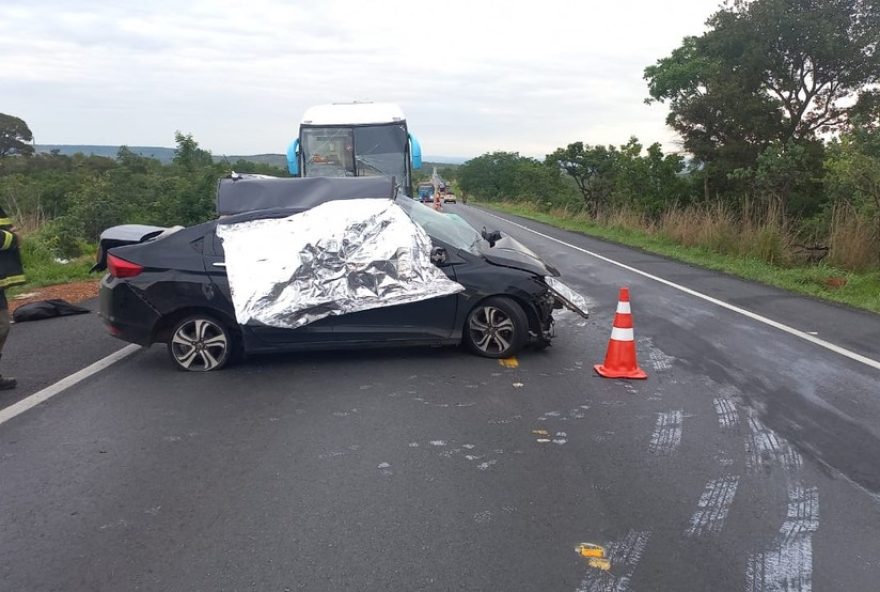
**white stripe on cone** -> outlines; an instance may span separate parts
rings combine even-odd
[[[617,309],[617,314],[631,314],[631,309],[630,302],[618,302]]]
[[[634,332],[632,328],[623,328],[613,327],[611,337],[612,340],[621,341],[634,341]]]

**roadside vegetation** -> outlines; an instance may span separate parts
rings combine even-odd
[[[578,141],[559,148],[541,160],[510,152],[492,152],[470,160],[455,170],[456,183],[462,191],[490,206],[753,279],[880,312],[880,53],[875,44],[880,35],[880,7],[855,0],[819,0],[806,4],[797,0],[757,0],[727,4],[709,19],[705,35],[685,38],[680,47],[645,70],[649,101],[668,105],[667,123],[681,135],[682,153],[666,153],[658,143],[645,147],[636,137],[621,145],[593,145]]]
[[[232,171],[282,175],[287,172],[272,166],[244,161],[215,163],[209,152],[201,149],[191,135],[177,134],[174,160],[166,165],[156,159],[139,156],[125,147],[120,148],[115,158],[97,156],[49,154],[33,154],[30,131],[23,120],[0,114],[0,137],[5,138],[0,150],[0,205],[13,220],[22,238],[21,252],[28,284],[12,291],[19,292],[35,287],[89,278],[88,270],[94,262],[97,240],[102,230],[118,224],[137,223],[163,226],[195,224],[212,218],[215,213],[216,186],[218,179]]]

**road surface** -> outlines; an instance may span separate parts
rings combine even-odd
[[[57,590],[282,590],[876,591],[880,573],[880,317],[804,298],[520,219],[510,222],[471,206],[457,205],[445,209],[514,236],[559,268],[565,281],[590,299],[593,314],[588,322],[568,312],[558,315],[558,337],[547,351],[522,353],[515,368],[472,356],[457,348],[346,352],[261,357],[206,376],[177,372],[159,346],[132,354],[0,426],[0,590],[30,591]],[[93,315],[14,326],[3,366],[23,383],[18,392],[0,394],[0,408],[11,404],[122,347],[104,333]],[[619,286],[630,286],[640,362],[650,377],[638,383],[597,378],[591,368],[604,357]],[[581,541],[603,545],[612,565],[606,572],[574,552]]]

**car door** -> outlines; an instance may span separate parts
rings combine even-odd
[[[325,343],[333,341],[333,323],[331,319],[324,319],[296,329],[288,329],[261,325],[257,326],[248,325],[243,327],[246,342],[252,338],[269,344],[294,344]],[[234,310],[226,268],[225,259],[222,242],[215,232],[211,232],[206,238],[204,252],[205,268],[218,293],[217,297],[225,299],[230,310]]]
[[[334,318],[335,340],[348,343],[380,342],[441,342],[452,337],[460,295],[443,296],[417,302],[390,306],[341,315]],[[440,265],[446,276],[455,281],[455,264],[464,262],[454,256],[454,250],[434,240],[436,246],[441,246],[451,254],[448,260]]]

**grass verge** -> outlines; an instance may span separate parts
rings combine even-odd
[[[875,312],[880,313],[880,272],[852,272],[825,265],[798,266],[784,267],[770,264],[757,259],[721,254],[705,248],[684,246],[662,235],[649,233],[643,230],[623,227],[603,226],[573,215],[564,216],[543,212],[529,204],[502,202],[479,202],[481,206],[545,223],[560,228],[579,232],[595,237],[638,248],[688,263],[777,287]]]
[[[88,273],[94,262],[94,248],[85,249],[85,255],[65,261],[57,258],[47,249],[29,237],[24,240],[21,250],[22,263],[27,281],[24,285],[11,288],[8,292],[9,296],[31,291],[36,288],[53,285],[92,279],[98,279],[101,275]]]

